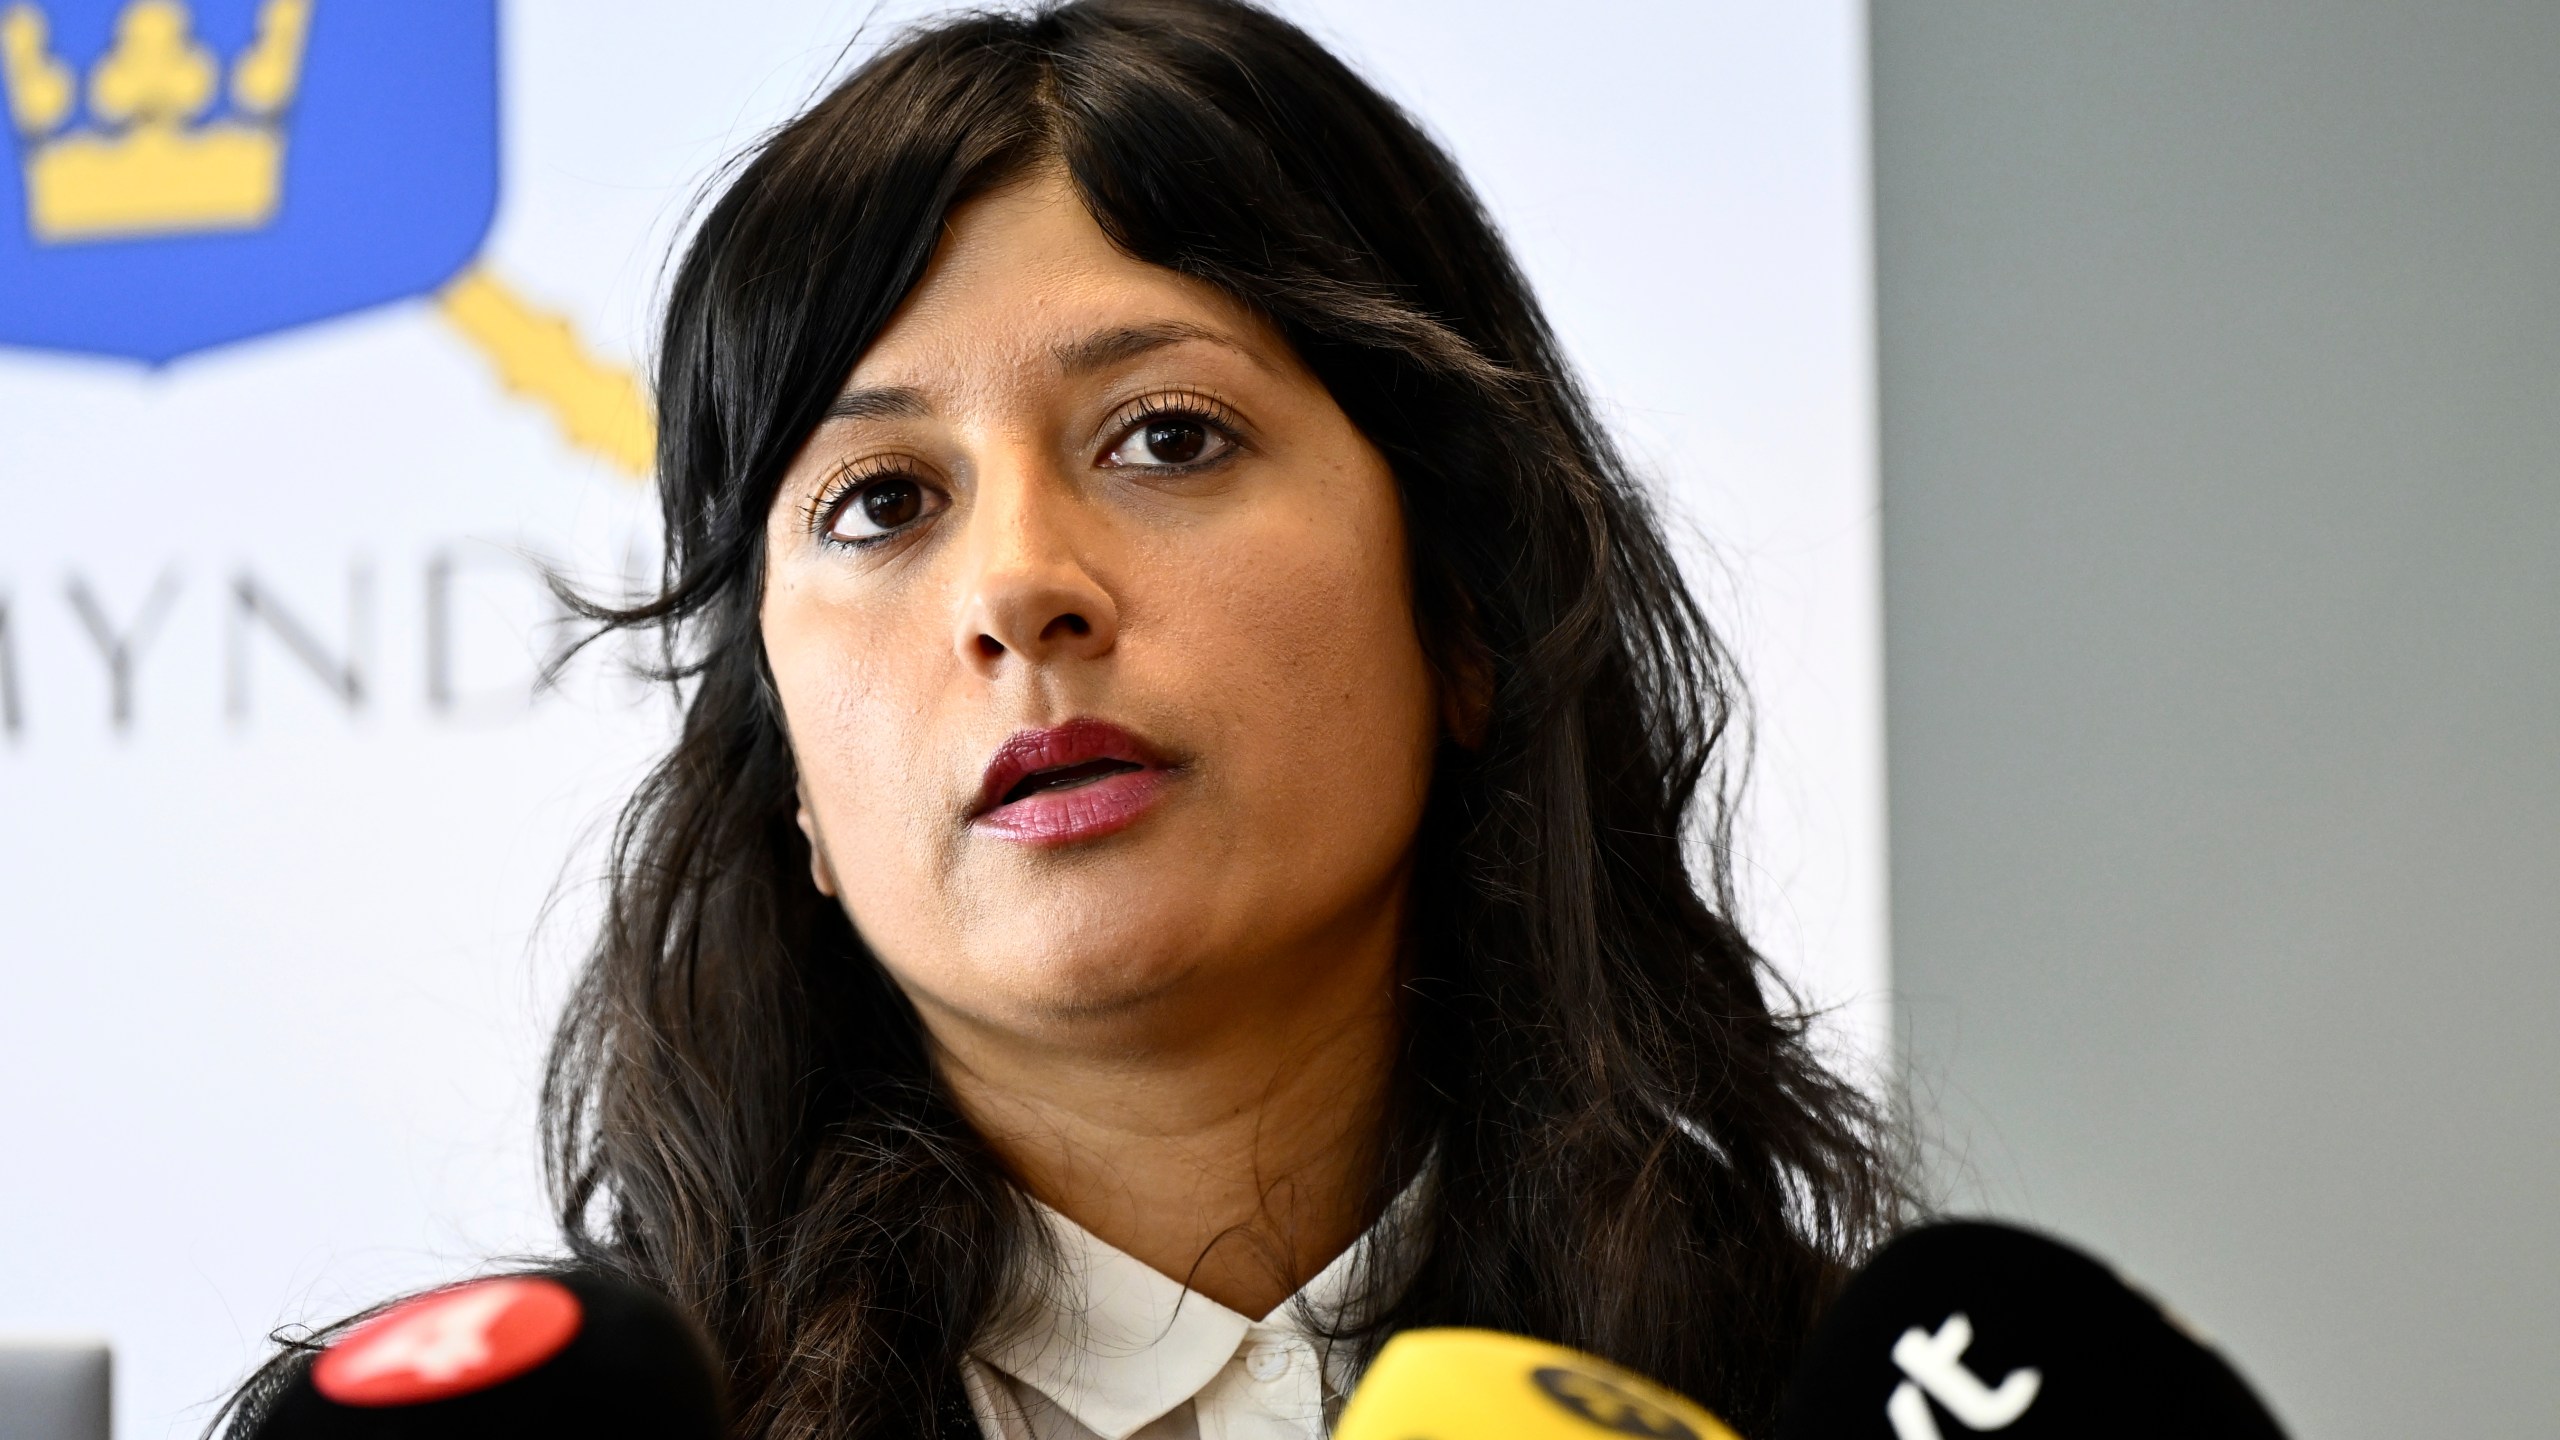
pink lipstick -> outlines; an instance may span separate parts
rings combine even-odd
[[[1080,718],[1048,729],[1017,732],[1000,746],[986,768],[969,821],[976,828],[1002,838],[1043,846],[1065,845],[1114,833],[1136,822],[1159,798],[1171,768],[1141,739],[1108,722]]]

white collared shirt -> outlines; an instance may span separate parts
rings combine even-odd
[[[1053,1234],[1058,1265],[1055,1283],[1036,1299],[1032,1322],[1012,1337],[981,1346],[963,1367],[966,1386],[981,1430],[997,1440],[1324,1440],[1360,1365],[1352,1346],[1303,1327],[1306,1316],[1336,1326],[1355,1303],[1368,1247],[1411,1215],[1422,1182],[1416,1181],[1372,1229],[1264,1319],[1253,1320],[1171,1280],[1045,1206],[1036,1207]]]

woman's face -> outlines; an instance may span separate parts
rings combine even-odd
[[[770,515],[762,632],[797,759],[817,884],[839,897],[869,945],[935,1024],[1054,1036],[1097,1020],[1198,1022],[1295,1004],[1347,983],[1376,984],[1380,955],[1391,956],[1439,729],[1434,683],[1414,626],[1402,518],[1389,468],[1272,328],[1213,288],[1127,257],[1109,243],[1061,174],[1044,172],[956,211],[925,279],[863,357],[785,477]]]

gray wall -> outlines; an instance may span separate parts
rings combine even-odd
[[[1953,1200],[2044,1222],[2118,1261],[2217,1334],[2302,1437],[2549,1434],[2560,1407],[2560,669],[2560,3],[2177,3],[1877,0],[1873,24],[1895,973],[1913,1092]]]

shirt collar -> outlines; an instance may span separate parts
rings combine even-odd
[[[1259,1322],[1197,1293],[1105,1242],[1049,1206],[1032,1202],[1051,1235],[1055,1266],[1047,1284],[1034,1286],[1025,1322],[977,1349],[978,1359],[1043,1395],[1102,1440],[1119,1440],[1195,1397],[1212,1382],[1254,1331],[1300,1335],[1319,1341],[1302,1323],[1309,1315],[1332,1327],[1351,1317],[1369,1249],[1416,1218],[1431,1174],[1427,1168],[1361,1237]]]

